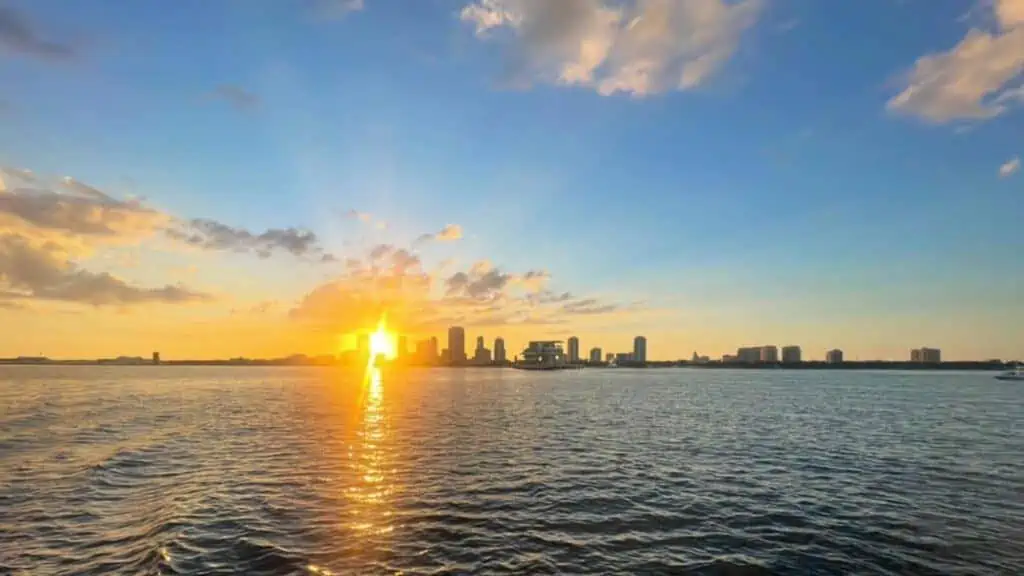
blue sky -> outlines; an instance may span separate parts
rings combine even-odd
[[[420,249],[425,265],[453,257],[466,265],[484,258],[505,270],[550,270],[550,288],[684,312],[638,324],[686,350],[650,345],[662,357],[684,356],[702,344],[715,354],[762,338],[789,339],[785,325],[829,318],[832,326],[858,327],[865,319],[914,312],[905,325],[908,342],[879,348],[882,355],[946,338],[953,350],[962,342],[920,318],[981,319],[990,356],[1019,354],[1024,230],[1019,223],[1024,181],[1014,160],[1024,154],[1024,77],[1024,3],[905,0],[854,2],[681,0],[677,3],[576,0],[555,6],[539,0],[202,1],[97,3],[39,0],[0,3],[31,36],[0,32],[0,85],[4,86],[0,128],[0,165],[77,179],[118,196],[137,194],[171,215],[207,218],[252,231],[294,226],[314,230],[330,252],[340,255],[379,243],[408,244],[419,235],[456,222],[465,234],[450,250]],[[291,272],[272,297],[302,296],[322,274]],[[692,335],[727,315],[736,326],[712,344]],[[982,56],[958,55],[972,34],[987,34],[992,44]],[[603,58],[579,77],[582,48],[605,45]],[[362,227],[343,215],[353,209],[387,222],[387,228]],[[653,60],[661,66],[646,85],[627,72]],[[768,322],[778,334],[743,330],[743,317],[755,322]],[[979,97],[954,93],[971,81]],[[237,264],[250,272],[272,262]],[[123,270],[121,276],[147,280],[139,271]],[[859,336],[847,346],[871,349]],[[814,341],[817,356],[831,344]]]

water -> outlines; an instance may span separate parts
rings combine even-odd
[[[424,574],[436,573],[592,574],[1024,574],[1024,387],[983,374],[784,371],[606,370],[540,374],[505,370],[408,370],[364,379],[344,370],[310,368],[99,367],[0,367],[0,573],[27,574]]]

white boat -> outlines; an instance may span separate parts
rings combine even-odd
[[[528,346],[522,353],[521,358],[517,358],[512,367],[525,370],[557,370],[571,368],[572,366],[568,364],[560,341],[531,341]]]
[[[1024,371],[1021,370],[1021,367],[1018,363],[1013,370],[1000,374],[994,377],[999,380],[1012,381],[1024,381]]]

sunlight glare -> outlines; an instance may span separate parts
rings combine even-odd
[[[395,335],[387,331],[386,326],[386,320],[383,316],[378,324],[377,329],[369,336],[369,345],[371,358],[380,357],[390,360],[394,359],[396,355]]]

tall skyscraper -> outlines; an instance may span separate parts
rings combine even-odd
[[[429,341],[428,352],[428,360],[431,362],[435,362],[438,360],[439,352],[438,341],[437,337],[431,337]]]
[[[634,348],[632,356],[632,360],[643,363],[647,361],[647,342],[645,336],[637,336],[634,340]]]
[[[778,349],[775,345],[768,345],[760,348],[761,355],[760,356],[760,361],[766,363],[778,363],[779,360]]]
[[[478,336],[474,353],[473,358],[474,363],[480,365],[491,364],[491,351],[485,348],[483,336]]]
[[[832,364],[839,364],[843,363],[843,351],[839,349],[834,349],[827,352],[826,357],[827,363]]]
[[[499,337],[495,339],[494,348],[494,361],[499,364],[504,363],[507,361],[504,338]]]
[[[483,336],[478,336],[476,342],[476,346],[475,350],[478,350],[485,349],[484,340]]]
[[[454,326],[449,328],[448,333],[448,351],[451,363],[461,363],[466,361],[465,336],[465,332],[462,327]]]
[[[568,339],[568,362],[574,364],[579,363],[580,359],[579,350],[579,338],[573,336]]]
[[[592,363],[600,363],[602,358],[602,350],[598,347],[590,349],[589,360]]]
[[[797,346],[786,346],[782,348],[782,363],[800,363],[802,359],[801,347]]]

